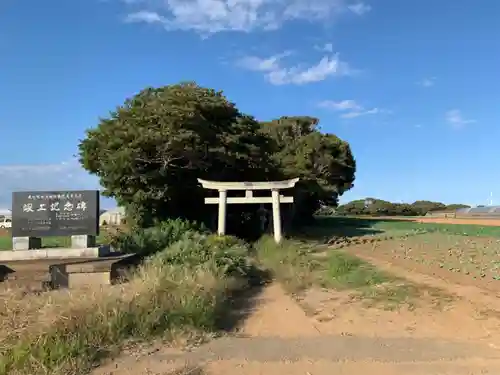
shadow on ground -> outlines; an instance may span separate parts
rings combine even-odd
[[[226,302],[220,305],[217,312],[217,320],[216,325],[218,329],[226,333],[235,331],[253,312],[256,306],[257,298],[262,292],[264,288],[272,279],[270,272],[260,269],[259,269],[249,276],[247,285],[242,288],[237,289],[231,292]]]
[[[349,238],[381,234],[385,231],[374,228],[375,223],[392,221],[389,219],[382,219],[342,217],[317,217],[315,222],[313,225],[305,227],[299,231],[292,233],[292,238],[300,240],[312,240],[322,242],[327,242],[333,237],[345,237]]]
[[[9,267],[4,265],[0,265],[0,282],[6,281],[5,280],[9,277],[7,276],[15,271]]]

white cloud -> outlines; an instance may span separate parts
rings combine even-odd
[[[321,102],[317,105],[323,108],[332,109],[337,111],[352,110],[361,110],[364,108],[358,104],[355,100],[347,100],[337,101],[339,102],[328,100],[326,100]]]
[[[0,165],[0,207],[9,207],[11,202],[12,191],[78,190],[92,189],[101,189],[97,179],[86,172],[80,165],[76,159],[71,160],[55,164],[27,165]]]
[[[348,0],[291,0],[287,1],[279,0],[121,0],[126,4],[138,9],[127,17],[128,21],[138,22],[157,23],[162,25],[168,30],[178,29],[183,30],[194,30],[201,33],[213,33],[225,31],[233,31],[248,32],[256,30],[267,30],[279,28],[285,22],[295,20],[303,20],[312,22],[321,21],[330,21],[339,15],[348,12],[361,15],[369,11],[372,7],[360,2],[353,3]]]
[[[350,10],[354,13],[358,15],[362,15],[368,12],[372,9],[371,6],[361,2],[354,4],[348,6],[349,11]]]
[[[430,78],[425,78],[418,82],[417,81],[417,85],[424,87],[431,87],[435,85],[436,78],[434,77],[428,77]]]
[[[135,13],[129,14],[126,18],[126,22],[143,22],[152,24],[153,23],[159,23],[166,22],[166,19],[158,14],[157,12],[145,11],[140,11]]]
[[[319,103],[318,104],[319,107],[333,110],[338,112],[342,112],[339,117],[346,119],[350,119],[368,115],[377,114],[387,114],[391,113],[390,111],[376,107],[368,109],[358,103],[355,100],[349,99],[348,100],[336,101],[326,100]]]
[[[318,63],[308,66],[301,64],[289,67],[286,67],[283,62],[283,58],[290,55],[289,51],[266,58],[262,58],[254,56],[248,56],[239,60],[237,64],[242,68],[253,71],[263,72],[267,80],[274,85],[281,85],[292,84],[299,85],[322,81],[332,76],[342,76],[354,74],[356,72],[345,62],[341,61],[338,54],[325,55]]]
[[[341,114],[340,117],[343,118],[348,119],[355,118],[367,115],[375,114],[379,114],[385,112],[385,111],[376,107],[375,108],[364,110],[357,110]]]
[[[331,43],[326,43],[323,45],[316,45],[314,48],[317,50],[324,52],[331,53],[334,51],[333,44]]]
[[[452,109],[454,110],[449,110],[446,114],[446,121],[453,127],[458,129],[463,127],[467,124],[474,123],[476,122],[476,120],[470,119],[465,119],[462,114],[460,110],[456,109]]]

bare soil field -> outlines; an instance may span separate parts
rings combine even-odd
[[[424,223],[450,224],[478,225],[483,226],[500,226],[500,218],[459,218],[428,217],[421,217],[417,218],[413,217],[409,218],[405,217],[374,217],[373,219],[410,221]]]
[[[440,218],[424,217],[417,220],[417,221],[425,223],[453,224],[468,224],[486,226],[500,226],[500,219],[496,218]]]

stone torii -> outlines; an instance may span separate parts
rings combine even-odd
[[[200,179],[197,180],[205,189],[218,190],[220,197],[209,197],[205,198],[205,204],[218,204],[218,235],[224,235],[226,227],[226,204],[257,204],[272,203],[274,237],[276,242],[280,243],[282,239],[282,233],[280,203],[293,203],[295,199],[291,196],[286,196],[280,195],[280,190],[293,188],[300,178],[290,179],[291,180],[277,181],[251,182],[233,182],[211,181]],[[271,197],[253,197],[253,190],[271,190]],[[227,197],[227,192],[231,190],[245,190],[245,197]]]

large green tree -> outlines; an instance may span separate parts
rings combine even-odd
[[[306,220],[311,219],[313,214],[321,205],[336,206],[338,202],[338,197],[351,188],[355,178],[356,164],[348,143],[331,134],[320,132],[318,128],[319,119],[311,117],[304,116],[300,117],[284,117],[261,124],[263,132],[272,138],[276,147],[273,157],[274,163],[279,166],[285,178],[301,177],[297,188],[298,192],[298,200],[296,206],[296,217]]]
[[[201,87],[192,82],[156,88],[147,88],[130,99],[101,121],[95,129],[88,130],[86,138],[80,142],[80,160],[84,168],[99,177],[106,195],[116,198],[119,204],[124,205],[139,225],[149,225],[155,219],[170,217],[184,217],[199,220],[204,208],[202,197],[206,194],[198,185],[197,178],[228,181],[233,180],[262,180],[276,173],[271,161],[272,147],[268,138],[259,132],[259,125],[252,117],[242,114],[221,92]]]
[[[101,120],[97,127],[89,130],[79,146],[80,160],[84,168],[99,177],[106,195],[116,198],[119,204],[125,206],[130,216],[138,225],[145,226],[168,217],[178,217],[205,221],[216,209],[203,204],[203,197],[210,194],[199,186],[197,178],[226,181],[261,181],[300,177],[297,192],[298,217],[311,218],[321,202],[335,205],[338,196],[351,187],[354,180],[355,162],[348,144],[332,134],[323,134],[317,129],[318,120],[310,117],[285,117],[266,123],[259,123],[251,116],[243,114],[221,92],[201,87],[194,83],[182,83],[163,87],[144,89]],[[229,206],[228,230],[242,230],[247,222],[255,224],[257,206],[253,205]]]

